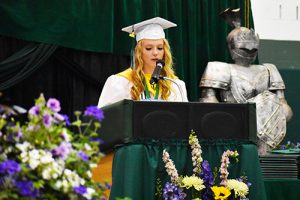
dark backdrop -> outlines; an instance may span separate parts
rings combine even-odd
[[[43,93],[46,98],[54,97],[60,100],[62,105],[62,112],[72,116],[73,110],[82,110],[89,105],[96,105],[103,85],[107,77],[112,74],[127,68],[130,64],[130,60],[129,56],[123,55],[119,55],[108,53],[101,53],[78,50],[62,47],[58,47],[48,60],[25,79],[22,81],[4,90],[3,91],[4,95],[10,99],[12,104],[19,105],[27,109],[31,107],[34,103],[34,99],[38,97],[40,93]],[[0,37],[0,60],[3,60],[21,49],[30,43],[25,41],[7,37]]]

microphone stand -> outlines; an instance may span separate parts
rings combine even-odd
[[[182,89],[178,83],[177,83],[172,79],[167,77],[161,76],[159,76],[159,79],[163,80],[167,80],[170,81],[176,85],[179,89],[179,90],[181,97],[182,102],[184,102],[183,96],[183,92]]]

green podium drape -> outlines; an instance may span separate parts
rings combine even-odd
[[[266,189],[267,197],[268,200],[284,200],[282,199],[291,200],[298,200],[300,197],[300,189],[299,191],[300,185],[300,180],[298,179],[268,179],[264,181]]]
[[[113,182],[110,199],[114,199],[117,197],[129,197],[135,200],[149,200],[158,199],[155,195],[157,178],[159,178],[163,184],[170,180],[165,170],[163,161],[162,160],[162,153],[165,148],[168,151],[172,160],[173,160],[180,175],[191,175],[192,171],[191,150],[187,140],[171,140],[166,141],[158,140],[153,140],[149,141],[137,141],[122,145],[116,148],[113,163]],[[222,154],[226,149],[237,150],[240,154],[238,163],[231,163],[229,169],[229,178],[236,178],[247,174],[249,181],[253,184],[250,188],[250,199],[258,200],[265,200],[266,198],[265,189],[259,162],[256,145],[252,143],[237,141],[223,141],[225,140],[210,141],[204,140],[200,142],[203,152],[202,157],[209,162],[213,171],[214,166],[219,168]]]

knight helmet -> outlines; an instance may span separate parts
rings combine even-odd
[[[256,35],[254,29],[249,29],[245,27],[241,27],[240,18],[240,9],[231,9],[229,8],[224,11],[220,13],[220,16],[224,18],[226,22],[234,28],[228,35],[227,38],[227,43],[232,59],[236,62],[234,63],[245,65],[249,65],[254,62],[257,56],[259,45],[259,37],[257,33]]]

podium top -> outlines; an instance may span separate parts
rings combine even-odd
[[[191,130],[195,131],[200,139],[226,139],[249,140],[256,143],[256,112],[254,103],[239,104],[237,103],[211,103],[189,102],[144,101],[122,100],[116,103],[103,107],[105,117],[103,121],[100,135],[106,144],[110,142],[110,145],[120,144],[133,139],[188,139]]]

